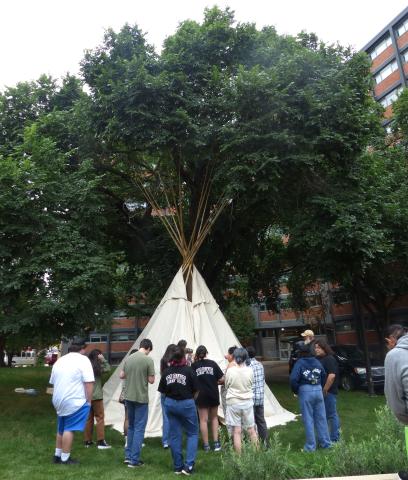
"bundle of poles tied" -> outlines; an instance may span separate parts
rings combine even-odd
[[[233,201],[227,194],[223,194],[214,202],[210,202],[210,194],[213,181],[210,169],[206,168],[203,180],[202,187],[196,209],[194,221],[191,227],[187,229],[185,223],[184,206],[186,197],[183,184],[179,174],[176,187],[171,180],[165,181],[160,174],[156,174],[157,182],[155,188],[140,175],[135,175],[135,181],[138,186],[164,226],[177,248],[182,258],[182,270],[188,296],[191,301],[191,287],[192,272],[196,255],[218,218],[226,207]],[[165,213],[161,214],[160,212],[171,212],[171,214]]]

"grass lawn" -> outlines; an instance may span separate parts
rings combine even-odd
[[[56,420],[55,413],[51,403],[51,396],[45,393],[50,372],[49,368],[44,367],[26,368],[0,369],[0,480],[46,480],[53,479],[100,480],[105,479],[112,480],[139,477],[159,479],[173,478],[170,452],[162,449],[160,439],[147,439],[142,457],[146,464],[142,471],[129,469],[123,464],[123,436],[107,427],[106,438],[113,448],[109,450],[84,449],[81,434],[76,434],[73,450],[73,456],[81,461],[81,465],[71,466],[52,465],[51,460],[54,453]],[[383,405],[385,401],[382,395],[370,399],[364,391],[350,393],[340,392],[338,402],[343,434],[346,440],[352,436],[356,439],[369,438],[372,432],[375,408]],[[304,433],[302,423],[297,421],[284,426],[276,428],[284,445],[291,444],[292,461],[299,465],[300,471],[305,469],[313,456],[316,460],[326,452],[302,455],[299,453],[304,441]],[[224,479],[220,453],[205,453],[200,451],[197,459],[196,470],[196,477],[201,479]],[[282,405],[293,412],[300,413],[297,401],[290,392],[287,383],[272,384],[272,390]],[[16,387],[35,388],[39,391],[39,395],[35,397],[14,393]]]

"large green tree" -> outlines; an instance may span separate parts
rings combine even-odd
[[[1,188],[0,222],[3,230],[1,284],[5,294],[1,309],[3,334],[13,327],[33,329],[42,324],[71,332],[114,304],[111,293],[138,281],[149,294],[163,290],[180,263],[175,249],[138,188],[138,180],[154,192],[161,203],[165,186],[182,190],[186,231],[192,230],[197,215],[203,184],[211,177],[211,191],[207,207],[208,213],[222,195],[232,199],[197,256],[197,264],[211,287],[221,291],[228,270],[253,276],[254,255],[262,256],[271,226],[278,224],[283,232],[289,231],[293,214],[310,208],[309,198],[322,190],[333,171],[348,171],[364,150],[377,123],[377,111],[369,94],[370,78],[368,58],[340,47],[323,45],[314,35],[281,36],[270,26],[258,31],[253,24],[237,23],[231,10],[206,9],[203,22],[184,21],[173,35],[167,38],[161,53],[157,54],[136,26],[125,25],[120,32],[107,31],[101,46],[85,54],[81,71],[89,93],[85,95],[77,79],[68,76],[60,86],[47,76],[28,84],[20,84],[0,95],[0,140]],[[120,280],[115,277],[117,263]]]
[[[98,140],[105,154],[95,159],[99,168],[121,179],[121,190],[140,204],[140,195],[125,180],[139,174],[147,184],[159,174],[164,178],[169,171],[178,176],[185,195],[186,227],[191,229],[196,217],[202,186],[207,174],[211,175],[213,183],[208,209],[226,191],[233,201],[219,220],[198,256],[197,262],[211,288],[221,278],[226,264],[239,264],[243,273],[248,267],[247,259],[258,249],[260,232],[276,222],[284,223],[285,213],[297,208],[317,186],[323,173],[340,164],[346,169],[364,149],[377,118],[374,105],[369,93],[369,65],[365,56],[320,43],[315,36],[301,35],[297,38],[280,36],[271,26],[258,31],[253,24],[236,24],[232,11],[214,8],[205,11],[204,22],[184,21],[173,36],[168,37],[160,55],[156,54],[137,27],[126,26],[118,33],[108,30],[100,47],[87,53],[82,63],[82,73],[90,90],[92,123]],[[136,236],[141,246],[137,259],[154,273],[150,245],[165,242],[158,239],[160,229],[144,237],[146,222]],[[145,218],[146,208],[142,208],[129,221],[137,226]],[[174,255],[167,263],[162,256],[162,263],[177,268]],[[166,282],[173,273],[167,268]]]
[[[70,145],[62,127],[72,114],[65,100],[59,106],[40,115],[35,119],[28,119],[4,147],[9,152],[0,158],[0,286],[2,293],[0,301],[0,363],[3,359],[2,351],[8,338],[12,336],[27,344],[58,339],[63,334],[68,335],[100,323],[114,306],[114,286],[120,273],[117,268],[122,256],[109,234],[108,223],[110,206],[101,188],[104,179],[96,173],[91,162],[84,157],[77,161],[77,145]],[[17,111],[10,116],[18,117]]]

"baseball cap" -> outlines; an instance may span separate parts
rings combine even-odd
[[[314,332],[312,330],[308,329],[309,330],[306,330],[302,333],[301,334],[302,337],[313,336],[314,336]]]

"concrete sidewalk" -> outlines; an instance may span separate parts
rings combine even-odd
[[[268,360],[260,362],[263,364],[265,373],[265,379],[268,383],[271,382],[279,382],[279,383],[283,382],[288,383],[289,381],[289,369],[287,361],[273,361]]]
[[[330,480],[383,480],[397,480],[399,479],[398,474],[394,473],[396,474],[387,474],[371,475],[355,476],[333,477],[324,477]],[[321,478],[319,479],[296,479],[299,480],[321,480]]]

